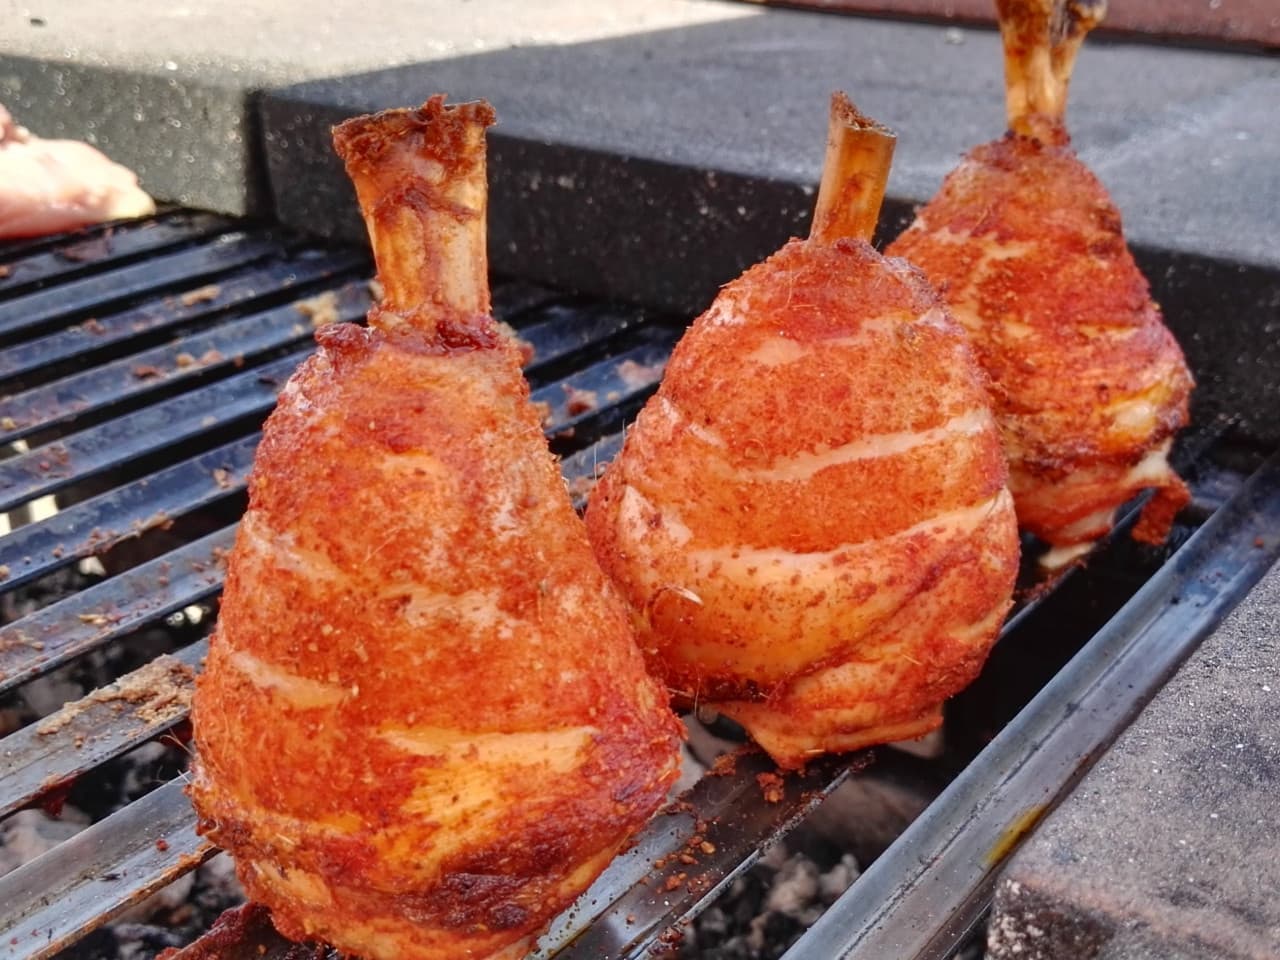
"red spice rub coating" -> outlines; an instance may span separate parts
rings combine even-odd
[[[976,356],[992,380],[992,395],[1010,465],[1011,483],[1021,524],[1051,544],[1063,546],[1089,542],[1109,530],[1113,509],[1145,486],[1162,490],[1148,518],[1164,518],[1143,532],[1159,540],[1186,495],[1180,480],[1165,464],[1161,451],[1188,419],[1188,399],[1193,383],[1182,355],[1124,241],[1120,216],[1101,184],[1065,144],[1052,145],[1012,134],[972,151],[889,251],[918,265],[938,287],[973,340]]]
[[[627,444],[593,491],[586,520],[597,555],[630,602],[648,666],[684,697],[712,703],[743,723],[782,765],[797,766],[815,751],[848,749],[892,735],[917,735],[937,724],[939,704],[976,675],[1008,605],[1019,553],[999,441],[979,373],[962,333],[920,274],[901,261],[887,260],[862,241],[843,239],[833,244],[796,240],[728,286],[678,344],[659,390],[628,433]],[[841,709],[817,711],[811,681],[859,663],[833,693]],[[936,611],[927,599],[941,589]]]
[[[646,675],[624,608],[597,565],[529,399],[516,347],[488,317],[457,308],[457,300],[393,301],[391,292],[426,287],[434,270],[466,281],[466,263],[418,258],[419,275],[388,287],[388,300],[371,312],[369,329],[343,323],[318,330],[319,351],[291,378],[266,426],[250,482],[250,503],[229,562],[221,615],[193,706],[199,755],[191,790],[203,832],[233,852],[249,896],[269,906],[276,924],[288,937],[322,939],[369,960],[433,960],[521,956],[546,923],[580,894],[663,800],[676,771],[679,728],[660,687]],[[440,224],[429,210],[415,232],[398,220],[379,239],[379,266],[410,263],[415,238]],[[483,276],[459,287],[464,305],[483,293]]]

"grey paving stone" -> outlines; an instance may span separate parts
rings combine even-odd
[[[342,75],[521,44],[569,43],[627,32],[754,15],[750,6],[706,0],[612,0],[607,4],[583,4],[567,0],[486,0],[461,4],[452,0],[421,0],[372,6],[359,0],[334,0],[319,5],[305,0],[226,0],[216,3],[156,3],[151,0],[87,0],[58,4],[38,2],[0,5],[0,102],[8,104],[17,119],[41,135],[88,139],[139,173],[144,187],[161,199],[238,214],[272,212],[258,133],[256,103],[263,90],[315,78]]]
[[[746,265],[806,227],[822,153],[827,95],[838,86],[901,134],[891,185],[890,223],[933,191],[964,150],[1003,131],[1002,67],[997,38],[992,31],[824,15],[730,3],[632,0],[585,6],[568,0],[450,3],[438,0],[379,6],[375,16],[358,0],[336,0],[319,8],[303,0],[155,6],[148,0],[80,0],[74,8],[0,9],[0,95],[37,133],[85,136],[137,170],[160,198],[233,212],[271,213],[305,229],[360,239],[349,188],[331,155],[326,127],[352,112],[417,103],[434,91],[493,100],[502,120],[494,135],[493,252],[495,267],[551,281],[694,310]],[[1071,125],[1081,152],[1111,186],[1136,244],[1280,267],[1279,126],[1270,122],[1269,104],[1280,102],[1280,62],[1257,55],[1094,41],[1084,48],[1072,94]]]
[[[499,108],[499,126],[493,132],[493,260],[498,267],[595,290],[605,277],[615,292],[678,307],[703,307],[718,286],[806,225],[820,166],[831,89],[846,88],[864,110],[894,126],[900,135],[889,194],[903,205],[928,198],[966,149],[1003,132],[1002,62],[995,33],[774,10],[756,17],[556,47],[515,48],[298,85],[273,92],[263,102],[267,153],[280,214],[289,223],[325,225],[325,213],[351,205],[340,169],[328,157],[327,125],[352,113],[420,102],[429,92],[446,91],[458,98],[487,97]],[[1112,187],[1136,243],[1257,263],[1280,265],[1280,226],[1267,211],[1280,203],[1280,180],[1266,159],[1279,145],[1264,104],[1280,96],[1280,66],[1265,57],[1103,42],[1088,46],[1081,58],[1069,113],[1076,144]],[[352,215],[329,216],[333,232],[354,237],[360,232]],[[649,277],[632,277],[627,261],[643,253]],[[516,205],[540,207],[536,226]]]
[[[169,73],[132,72],[81,63],[64,63],[0,54],[0,100],[19,121],[43,136],[86,140],[138,174],[142,186],[160,199],[220,212],[269,216],[272,212],[264,168],[259,161],[256,124],[244,90]]]
[[[1208,958],[1259,960],[1280,955],[1280,734],[1280,634],[1280,567],[1275,567],[1175,676],[1009,864],[999,885],[991,925],[989,960],[1078,960],[1138,960]]]

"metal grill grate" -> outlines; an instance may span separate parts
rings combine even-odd
[[[0,435],[11,454],[0,462],[0,504],[15,528],[0,540],[0,594],[27,597],[34,610],[0,627],[0,695],[95,651],[127,643],[141,630],[217,596],[262,420],[291,371],[310,350],[315,321],[361,319],[370,302],[368,261],[356,250],[321,249],[267,228],[173,210],[152,219],[54,240],[0,247]],[[936,763],[953,785],[797,947],[830,956],[947,956],[983,908],[985,887],[1000,859],[974,859],[974,843],[1009,827],[1032,802],[1045,806],[1117,731],[1176,663],[1263,572],[1280,549],[1280,468],[1269,452],[1219,419],[1186,437],[1177,456],[1197,496],[1166,551],[1137,547],[1118,533],[1089,564],[1050,588],[1030,592],[1008,624],[983,681],[949,710],[947,751]],[[849,776],[875,776],[868,754],[826,759],[782,781],[781,796],[764,799],[756,777],[773,769],[762,755],[747,753],[722,775],[703,777],[674,809],[660,816],[544,939],[543,954],[567,957],[640,956],[681,920],[691,917]],[[499,283],[494,290],[495,314],[512,324],[532,351],[526,370],[572,490],[581,498],[597,468],[618,451],[622,427],[648,395],[682,327],[639,309],[589,302],[519,283]],[[13,957],[51,956],[213,853],[199,837],[180,779],[165,783],[0,880],[0,950]],[[0,740],[0,816],[59,796],[76,777],[184,723],[192,677],[205,652],[205,639],[178,631],[175,649]],[[103,559],[109,574],[56,599],[39,601],[79,560]],[[1149,655],[1159,649],[1159,667],[1120,674],[1131,689],[1118,695],[1099,663]],[[1034,788],[1004,776],[1011,763],[1038,772]],[[706,841],[692,863],[676,857],[694,836]],[[884,932],[918,930],[909,950]],[[1054,769],[1044,770],[1047,744],[1057,751]],[[1032,707],[1017,713],[1056,674]],[[54,495],[57,512],[36,509]]]

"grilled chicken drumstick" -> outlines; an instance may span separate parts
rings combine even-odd
[[[659,389],[628,433],[624,448],[593,491],[586,520],[597,555],[630,603],[648,665],[686,700],[711,705],[743,725],[780,765],[798,767],[815,754],[921,735],[939,724],[941,704],[977,675],[1009,604],[1018,558],[1016,527],[998,435],[979,372],[963,334],[921,274],[904,261],[884,258],[870,246],[893,146],[892,134],[860,115],[842,94],[835,95],[827,160],[810,239],[793,241],[728,286],[678,343]]]
[[[1143,488],[1157,488],[1133,536],[1160,543],[1189,494],[1166,460],[1175,432],[1187,422],[1192,377],[1123,239],[1120,215],[1102,185],[1072,152],[1063,119],[1070,70],[1084,35],[1101,17],[1104,4],[1095,0],[1000,0],[998,5],[1004,42],[1010,132],[1002,139],[972,150],[888,252],[914,261],[943,292],[954,315],[970,333],[980,362],[993,381],[993,399],[1011,469],[1010,483],[1021,524],[1054,548],[1041,562],[1053,567],[1074,557],[1111,529],[1117,507]]]
[[[419,110],[398,110],[348,121],[334,130],[369,228],[385,297],[369,314],[369,327],[335,324],[317,334],[321,349],[291,379],[266,427],[250,485],[251,500],[229,563],[222,613],[194,705],[198,759],[191,791],[204,833],[233,852],[249,897],[268,905],[280,930],[293,938],[320,938],[367,960],[434,960],[523,956],[538,931],[584,889],[663,799],[676,772],[679,729],[659,685],[647,677],[622,603],[602,575],[543,435],[519,367],[519,351],[487,315],[484,131],[494,114],[484,102],[449,107],[437,96]]]

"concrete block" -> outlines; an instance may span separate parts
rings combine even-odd
[[[1137,960],[1209,958],[1259,960],[1280,955],[1280,793],[1280,727],[1275,720],[1280,704],[1280,567],[1275,567],[1201,647],[1010,862],[999,883],[989,934],[988,960]]]
[[[890,223],[909,205],[928,198],[966,149],[1004,132],[1001,53],[995,32],[771,10],[758,16],[551,47],[512,48],[299,84],[264,97],[262,123],[278,215],[290,225],[358,236],[351,214],[317,215],[317,208],[352,202],[340,170],[329,158],[328,125],[354,113],[418,103],[440,90],[460,99],[486,97],[499,109],[493,143],[492,249],[496,268],[595,292],[606,279],[614,293],[680,309],[704,307],[719,286],[786,237],[806,230],[823,153],[828,96],[835,88],[845,88],[865,111],[896,128],[900,140],[890,183]],[[1276,139],[1261,105],[1280,94],[1275,63],[1257,56],[1096,42],[1080,58],[1069,117],[1080,153],[1110,183],[1135,243],[1262,264],[1280,265],[1280,225],[1267,211],[1280,202],[1280,184],[1261,160]],[[1223,175],[1195,178],[1212,156]]]

